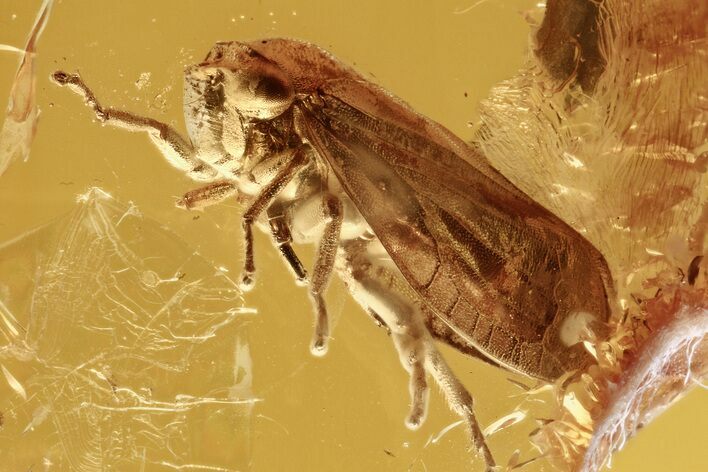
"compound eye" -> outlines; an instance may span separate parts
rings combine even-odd
[[[235,105],[244,116],[260,119],[270,119],[279,115],[289,108],[294,99],[294,89],[287,76],[275,66],[269,63],[265,63],[246,71],[241,78],[239,85],[235,88],[239,92],[232,95]]]
[[[270,75],[263,75],[260,79],[255,91],[256,97],[265,101],[278,103],[279,102],[289,101],[291,97],[291,89],[290,84],[286,83],[280,78]]]

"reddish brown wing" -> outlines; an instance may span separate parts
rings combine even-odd
[[[364,107],[367,113],[339,97],[325,93],[296,110],[300,130],[329,166],[410,284],[440,319],[471,345],[503,365],[536,377],[552,379],[591,360],[580,344],[568,345],[576,322],[587,321],[589,317],[604,322],[610,315],[603,281],[608,279],[604,258],[588,242],[559,219],[519,191],[480,157],[464,158],[453,151],[461,143],[440,142],[440,133],[422,135],[411,129],[410,121],[398,125],[395,114],[377,116],[371,113],[383,107]],[[392,99],[392,110],[400,105]],[[427,120],[426,125],[439,126]],[[400,107],[407,114],[411,109]]]

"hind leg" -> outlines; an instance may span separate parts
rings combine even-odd
[[[381,266],[381,259],[378,254],[372,252],[370,245],[378,242],[359,239],[342,242],[336,268],[353,296],[374,318],[381,325],[387,328],[398,354],[402,365],[409,375],[409,389],[411,402],[410,411],[405,423],[408,428],[417,429],[423,422],[426,416],[429,393],[425,367],[425,345],[422,341],[427,330],[418,310],[406,296],[401,293],[398,280],[390,274],[388,269]]]
[[[431,373],[442,390],[451,408],[466,421],[469,433],[473,444],[483,457],[488,470],[493,470],[495,463],[484,436],[474,413],[472,396],[462,384],[449,367],[442,356],[432,342],[432,338],[428,338],[425,363],[427,371]]]
[[[412,430],[418,429],[424,421],[427,414],[429,391],[426,375],[425,361],[427,356],[424,339],[426,328],[422,323],[415,309],[407,299],[386,292],[384,286],[368,279],[365,283],[368,294],[373,295],[379,293],[387,296],[385,300],[378,296],[376,300],[370,300],[368,308],[376,313],[384,322],[389,329],[391,338],[397,351],[402,365],[409,375],[410,410],[405,422],[406,426]]]
[[[410,375],[409,386],[411,398],[411,409],[405,424],[412,429],[418,428],[425,419],[429,392],[425,373],[430,373],[441,388],[451,408],[465,420],[473,443],[484,459],[487,470],[493,470],[495,464],[474,413],[472,397],[450,369],[436,347],[432,337],[425,324],[425,318],[411,290],[395,266],[382,257],[378,241],[353,240],[342,243],[343,258],[338,269],[354,298],[388,328],[402,364]]]

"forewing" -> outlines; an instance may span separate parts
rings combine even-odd
[[[415,131],[411,123],[426,119],[417,115],[396,120],[400,113],[413,113],[393,100],[385,107],[365,101],[359,107],[353,98],[324,93],[296,111],[302,133],[327,163],[409,283],[433,312],[459,336],[497,362],[536,377],[553,378],[588,361],[587,355],[578,344],[569,345],[561,339],[568,318],[580,313],[590,314],[600,321],[607,320],[608,311],[602,278],[595,272],[602,258],[589,243],[556,217],[519,191],[480,157],[460,156],[460,143],[450,141],[452,137],[435,132],[424,135]],[[426,129],[435,129],[436,124],[424,120]]]

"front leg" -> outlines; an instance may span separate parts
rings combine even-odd
[[[186,172],[189,177],[195,180],[204,181],[213,180],[218,173],[195,157],[195,150],[189,141],[184,139],[174,128],[157,120],[108,107],[103,107],[90,89],[77,74],[71,74],[61,71],[56,71],[51,76],[52,80],[59,85],[68,87],[73,91],[84,98],[85,102],[94,112],[98,120],[103,123],[123,128],[135,132],[147,132],[150,137],[171,165]]]
[[[293,239],[284,210],[281,205],[272,205],[266,210],[272,236],[281,254],[289,265],[295,276],[297,285],[305,285],[307,281],[307,272],[292,247]]]
[[[235,182],[225,180],[221,180],[209,184],[203,187],[189,191],[181,199],[176,202],[177,207],[188,210],[201,210],[206,207],[217,204],[236,194],[238,190]]]
[[[247,292],[253,288],[255,281],[255,268],[253,250],[253,234],[252,227],[254,222],[259,216],[273,201],[277,196],[293,178],[307,163],[307,154],[305,146],[300,146],[293,154],[290,160],[278,173],[259,193],[251,205],[242,217],[242,221],[244,233],[245,247],[244,269],[241,279],[241,289]]]

